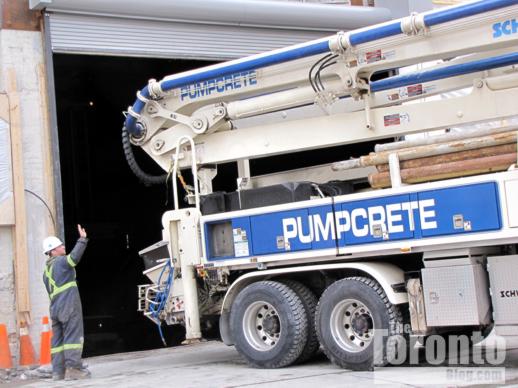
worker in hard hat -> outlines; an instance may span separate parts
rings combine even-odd
[[[84,338],[81,302],[76,282],[76,276],[75,267],[79,262],[87,245],[88,240],[86,230],[77,224],[79,238],[71,252],[67,256],[65,246],[59,238],[52,236],[45,238],[43,242],[43,251],[47,256],[43,278],[45,286],[50,298],[50,316],[52,320],[52,340],[51,349],[54,380],[76,380],[90,377],[90,371],[84,367],[81,360]]]

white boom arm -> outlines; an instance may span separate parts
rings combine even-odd
[[[184,136],[194,138],[198,165],[213,164],[390,137],[411,133],[498,119],[516,115],[515,102],[518,98],[518,71],[514,66],[518,61],[518,2],[507,0],[485,0],[411,16],[398,20],[270,52],[170,76],[158,82],[153,80],[139,93],[137,102],[131,107],[125,124],[135,144],[139,145],[165,170],[170,170],[178,139]],[[324,109],[322,115],[302,120],[290,120],[245,128],[238,127],[240,119],[303,106],[316,103]],[[396,75],[377,81],[372,81],[374,73],[443,60],[439,65],[406,75]],[[471,86],[474,87],[469,95],[449,100],[425,101],[414,104],[401,103]],[[178,154],[180,168],[189,167],[192,162],[189,148]]]

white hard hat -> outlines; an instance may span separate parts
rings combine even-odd
[[[43,240],[43,253],[46,254],[52,250],[62,245],[63,245],[62,241],[58,238],[54,236],[49,236]]]

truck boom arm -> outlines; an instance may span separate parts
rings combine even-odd
[[[200,315],[207,319],[220,311],[222,336],[253,364],[269,368],[287,365],[296,359],[278,359],[277,354],[291,354],[287,347],[311,342],[311,336],[328,331],[317,339],[325,349],[347,349],[333,358],[340,366],[371,367],[372,362],[358,363],[358,354],[368,351],[376,323],[368,309],[386,315],[389,328],[399,326],[404,320],[395,312],[408,301],[412,333],[425,335],[437,330],[468,326],[486,329],[491,323],[486,263],[502,260],[502,266],[515,265],[518,236],[515,200],[518,192],[518,172],[513,166],[516,161],[516,132],[501,121],[499,131],[463,144],[448,137],[432,149],[423,144],[333,164],[336,171],[362,163],[377,166],[368,179],[375,192],[346,180],[309,182],[307,172],[288,183],[250,187],[246,185],[248,159],[506,119],[517,115],[518,85],[518,1],[486,0],[434,11],[258,55],[150,81],[129,109],[125,125],[133,143],[140,146],[165,170],[175,178],[179,168],[191,167],[194,178],[194,208],[178,208],[177,178],[172,180],[176,208],[163,214],[163,241],[142,254],[164,258],[175,275],[168,303],[161,312],[151,307],[171,285],[159,281],[166,262],[148,268],[145,273],[156,285],[139,286],[139,307],[157,323],[185,324],[187,342],[201,338]],[[238,161],[238,192],[210,194],[217,163]],[[309,318],[313,314],[317,333],[289,333],[295,315]],[[472,315],[458,314],[470,295]],[[287,308],[296,299],[306,299],[308,307]],[[463,283],[469,278],[472,284],[460,292],[450,284]],[[436,288],[449,297],[426,300]],[[451,91],[463,91],[452,98],[444,95]],[[452,311],[445,318],[442,308]]]
[[[178,139],[184,136],[195,138],[198,164],[219,163],[388,137],[511,116],[513,112],[505,102],[516,99],[518,74],[511,66],[518,63],[518,52],[508,51],[518,45],[518,35],[514,28],[518,11],[517,1],[491,0],[476,2],[417,15],[350,32],[241,59],[169,76],[158,82],[153,80],[139,92],[136,103],[129,108],[125,125],[134,143],[140,145],[165,171],[170,168]],[[274,126],[262,125],[240,129],[240,119],[282,110],[287,110],[314,103],[320,105],[326,113],[308,120],[287,120]],[[442,104],[438,101],[401,106],[402,102],[474,85],[473,95],[456,100],[454,104]],[[439,60],[447,62],[419,71],[372,81],[374,73]],[[180,168],[190,166],[192,162],[188,149],[178,155]],[[423,121],[424,112],[431,109],[442,113]],[[477,108],[465,109],[477,98]],[[313,133],[319,127],[318,136]]]

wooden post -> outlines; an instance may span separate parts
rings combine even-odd
[[[54,216],[57,212],[56,207],[56,200],[54,190],[54,184],[53,177],[54,177],[52,156],[51,143],[51,134],[49,114],[49,108],[46,81],[46,76],[45,69],[43,64],[38,64],[37,68],[38,80],[38,88],[40,92],[42,123],[44,146],[42,150],[44,163],[45,188],[45,195],[48,200],[48,204],[51,211],[52,225],[50,229],[54,235],[58,234],[56,220]]]
[[[9,99],[10,133],[13,184],[15,223],[14,228],[14,259],[16,302],[19,323],[23,321],[31,324],[30,313],[29,278],[28,260],[26,216],[26,211],[24,187],[23,155],[22,148],[22,129],[21,124],[20,101],[16,80],[16,70],[11,68],[7,70],[7,91]]]

